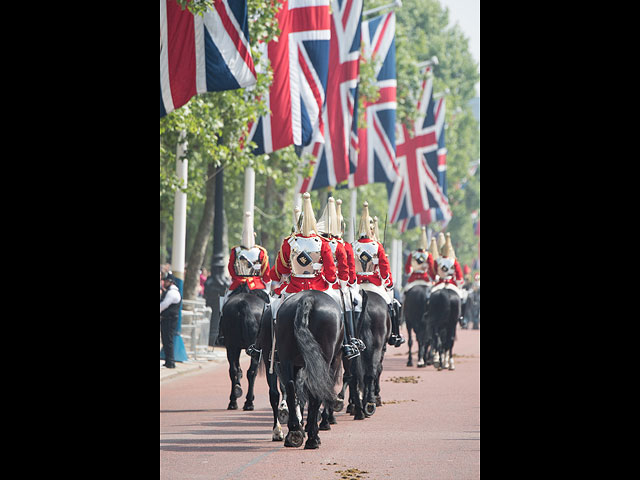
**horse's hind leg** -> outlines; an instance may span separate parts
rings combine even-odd
[[[412,329],[410,328],[408,324],[407,325],[407,333],[408,337],[407,341],[408,347],[408,360],[406,366],[413,366],[412,355],[412,351],[411,351],[413,343],[412,335],[411,333]],[[406,320],[405,323],[406,325]]]
[[[321,402],[312,395],[309,394],[308,409],[306,426],[305,430],[308,432],[308,437],[304,449],[317,449],[321,443],[318,433],[319,430],[317,418]]]
[[[291,379],[286,382],[286,392],[288,409],[290,413],[288,417],[288,432],[285,438],[284,446],[288,447],[299,447],[303,444],[304,435],[297,415],[295,414],[297,401],[295,390],[295,383],[293,379]]]
[[[280,396],[278,389],[278,379],[275,373],[270,375],[267,370],[267,380],[269,387],[269,397],[274,419],[272,435],[272,441],[282,441],[284,437],[278,417],[278,407]]]
[[[254,394],[254,390],[255,380],[257,372],[258,366],[258,362],[255,358],[251,357],[251,361],[249,369],[247,372],[248,390],[243,408],[246,411],[250,411],[254,410],[254,406],[253,401],[255,397]]]
[[[239,381],[239,361],[240,351],[236,348],[227,348],[227,357],[229,364],[229,375],[231,382],[231,386],[230,401],[227,408],[229,410],[234,410],[238,408],[236,399],[242,395],[242,390]]]
[[[331,424],[337,423],[334,416],[333,411],[333,407],[325,402],[323,403],[324,407],[322,411],[321,417],[321,421],[319,425],[319,430],[331,430]]]

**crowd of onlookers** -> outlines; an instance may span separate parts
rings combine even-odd
[[[207,268],[204,267],[200,269],[199,276],[200,285],[199,285],[197,293],[198,297],[204,297],[204,285],[209,275],[209,272]],[[161,294],[162,292],[162,279],[163,275],[171,270],[171,263],[166,263],[164,264],[160,264],[160,280]],[[185,264],[185,270],[188,268]]]

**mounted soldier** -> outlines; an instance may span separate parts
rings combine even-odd
[[[278,310],[286,298],[296,293],[306,290],[316,290],[326,293],[335,299],[335,294],[327,291],[338,279],[332,251],[327,241],[323,240],[319,235],[309,193],[304,193],[302,209],[297,228],[292,234],[284,239],[282,243],[274,265],[270,272],[271,281],[280,282],[280,286],[273,291],[275,295],[271,300],[270,307],[272,318],[276,320]],[[257,342],[246,350],[250,356],[259,356],[261,352],[260,334]]]
[[[332,292],[333,297],[344,312],[344,332],[342,350],[346,357],[350,359],[358,356],[364,348],[364,343],[355,337],[355,333],[353,317],[353,306],[348,287],[348,283],[350,278],[348,257],[341,236],[336,207],[336,203],[333,197],[330,197],[323,213],[317,224],[318,230],[323,239],[329,244],[335,261],[338,273],[338,281],[326,292]]]
[[[428,247],[426,229],[423,225],[421,233],[421,246],[416,250],[411,252],[406,261],[405,266],[405,273],[410,275],[406,285],[403,290],[404,294],[413,287],[420,284],[430,286],[435,279],[434,258]],[[435,238],[431,239],[435,248]]]
[[[462,287],[464,284],[464,280],[460,266],[456,258],[454,249],[451,242],[450,233],[447,233],[445,241],[440,249],[440,255],[436,260],[436,268],[437,280],[433,286],[431,292],[432,294],[438,290],[445,288],[450,288],[456,292],[462,300],[466,300],[466,292]]]
[[[388,260],[382,244],[376,236],[374,220],[369,216],[368,202],[364,201],[363,209],[358,228],[357,240],[352,243],[354,253],[357,282],[361,289],[377,293],[386,301],[392,324],[392,333],[388,341],[389,344],[398,347],[406,340],[400,335],[399,326],[398,309],[393,297],[393,281]]]
[[[269,297],[267,290],[270,280],[269,272],[270,274],[268,254],[265,248],[259,245],[255,244],[252,215],[249,211],[245,213],[242,237],[242,244],[235,246],[231,249],[228,264],[228,271],[231,277],[232,281],[224,297],[221,298],[220,310],[221,312],[229,296],[233,295],[240,285],[245,284],[250,292],[256,294],[268,303]]]

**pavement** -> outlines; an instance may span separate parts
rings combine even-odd
[[[165,362],[164,360],[160,360],[160,382],[180,376],[216,366],[222,363],[227,363],[226,350],[225,346],[215,346],[205,355],[199,355],[195,359],[191,356],[189,356],[189,360],[184,362],[176,362],[176,368],[170,369],[163,366]]]

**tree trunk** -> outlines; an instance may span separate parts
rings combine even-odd
[[[203,264],[210,236],[213,229],[215,188],[215,167],[210,163],[207,170],[206,198],[201,220],[198,229],[188,261],[188,266],[185,276],[183,290],[183,295],[184,299],[191,300],[196,298],[200,283],[200,269]]]
[[[162,265],[167,262],[167,223],[161,220],[160,223],[160,264]]]

